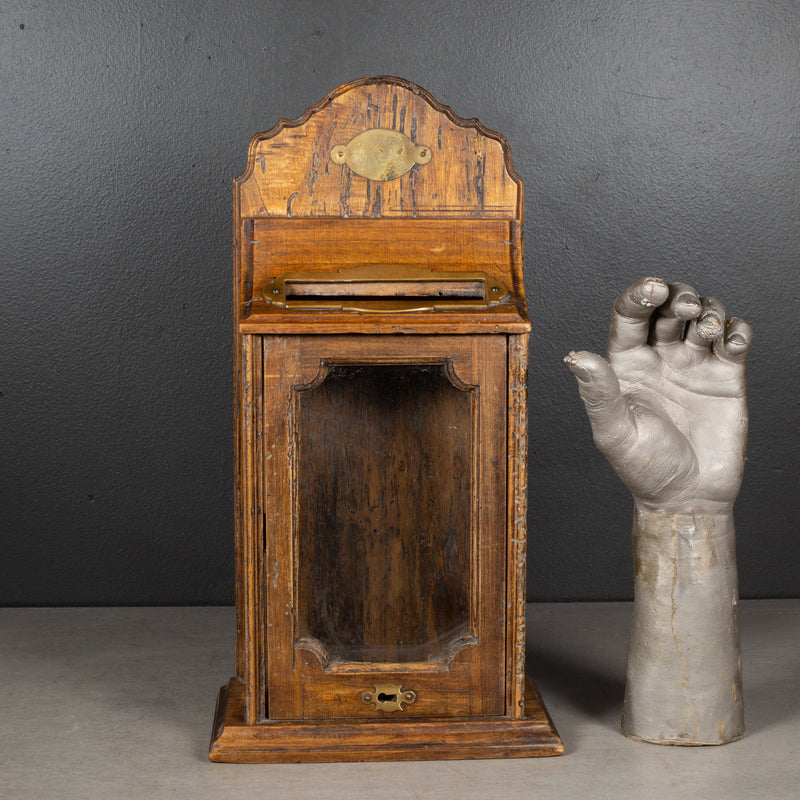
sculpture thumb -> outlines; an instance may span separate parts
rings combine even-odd
[[[608,362],[600,356],[586,351],[569,352],[564,361],[578,380],[579,391],[587,412],[597,447],[610,459],[618,449],[622,447],[635,428],[630,408],[621,393],[619,382]]]

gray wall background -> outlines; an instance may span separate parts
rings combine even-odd
[[[227,603],[233,599],[231,336],[231,179],[243,170],[250,136],[304,110],[342,82],[365,75],[394,74],[418,83],[461,116],[475,117],[507,137],[526,190],[526,277],[532,318],[529,599],[617,599],[631,597],[630,499],[596,450],[573,381],[560,359],[572,347],[603,351],[611,302],[624,286],[649,273],[690,282],[751,322],[757,332],[749,368],[751,427],[748,464],[736,514],[742,596],[800,596],[798,452],[800,393],[797,347],[800,235],[800,3],[787,0],[475,2],[370,2],[307,0],[276,2],[6,2],[0,12],[0,145],[0,418],[2,429],[0,536],[0,604],[122,604]]]

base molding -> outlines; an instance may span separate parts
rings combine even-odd
[[[284,763],[429,760],[560,756],[565,749],[533,682],[527,678],[523,719],[512,719],[505,717],[450,718],[308,720],[279,720],[250,725],[244,723],[244,684],[234,677],[219,692],[209,754],[210,761],[234,763]]]

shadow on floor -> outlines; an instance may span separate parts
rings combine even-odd
[[[570,749],[574,749],[577,733],[569,729],[570,715],[560,722],[556,707],[567,708],[599,722],[611,731],[619,732],[619,722],[623,704],[625,684],[624,675],[604,666],[590,663],[581,661],[573,654],[549,650],[540,645],[528,646],[526,658],[527,670],[538,686],[560,732],[567,741]]]

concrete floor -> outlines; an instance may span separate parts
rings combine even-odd
[[[163,798],[336,798],[342,800],[389,798],[511,798],[671,799],[800,798],[800,600],[743,602],[741,618],[748,736],[743,740],[723,747],[687,748],[656,746],[628,741],[619,732],[630,603],[530,605],[529,610],[529,664],[567,747],[561,758],[439,762],[294,765],[225,765],[208,763],[206,755],[217,689],[231,674],[234,648],[234,616],[231,608],[0,609],[0,797],[16,800]]]

